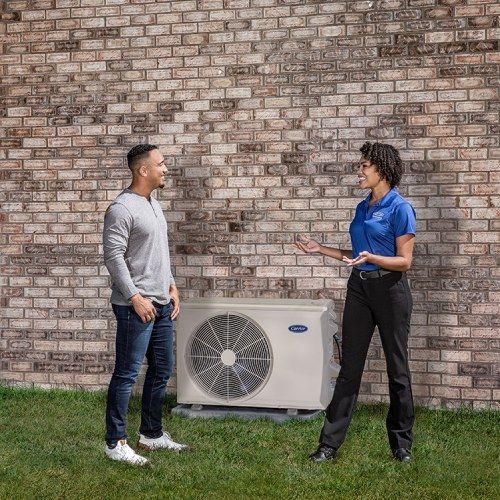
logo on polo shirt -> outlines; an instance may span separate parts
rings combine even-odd
[[[384,217],[384,213],[381,211],[377,211],[373,213],[372,218],[378,220],[382,220]]]

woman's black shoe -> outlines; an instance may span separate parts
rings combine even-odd
[[[321,444],[316,451],[309,456],[309,459],[314,462],[322,462],[328,460],[333,460],[336,455],[336,449],[327,445]]]
[[[409,450],[405,448],[400,448],[393,451],[393,455],[395,459],[401,462],[411,462],[412,458],[410,450]]]

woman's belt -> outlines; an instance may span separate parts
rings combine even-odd
[[[385,275],[390,274],[394,272],[399,272],[397,271],[391,271],[383,269],[379,269],[370,271],[366,271],[360,270],[353,268],[352,272],[356,275],[359,276],[362,280],[379,278]]]

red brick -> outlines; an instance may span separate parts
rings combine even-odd
[[[4,211],[2,223],[2,277],[6,282],[5,332],[21,331],[38,343],[37,355],[47,356],[30,372],[8,372],[5,378],[41,385],[82,384],[90,388],[104,387],[110,379],[99,360],[86,367],[63,349],[78,346],[89,355],[112,352],[113,321],[107,302],[111,291],[100,255],[103,212],[129,180],[123,154],[137,141],[157,141],[168,159],[171,181],[159,196],[172,227],[174,272],[186,296],[334,297],[341,312],[348,269],[320,256],[301,255],[290,245],[296,233],[313,234],[328,244],[349,248],[348,225],[360,196],[345,165],[358,159],[358,149],[366,139],[387,140],[401,149],[406,172],[400,189],[416,206],[419,228],[411,277],[415,305],[410,350],[415,395],[428,405],[457,405],[461,398],[478,408],[491,403],[495,305],[497,236],[496,185],[498,181],[498,138],[493,35],[498,8],[492,0],[464,6],[462,2],[414,2],[406,10],[396,1],[375,12],[359,2],[348,12],[344,2],[284,3],[249,7],[246,2],[214,0],[83,6],[79,0],[58,0],[57,9],[47,0],[45,9],[19,9],[23,17],[6,25],[4,73],[4,137],[0,141]],[[362,387],[367,399],[387,400],[383,356],[376,339]],[[459,392],[453,386],[473,377],[471,392]],[[10,333],[2,333],[3,341],[27,342]]]

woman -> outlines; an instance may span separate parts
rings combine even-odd
[[[375,326],[378,327],[386,360],[389,383],[390,405],[386,423],[390,447],[395,459],[404,462],[411,462],[412,429],[414,418],[414,411],[408,362],[407,343],[412,305],[412,300],[405,272],[411,267],[415,232],[415,210],[398,192],[396,188],[402,178],[402,163],[398,151],[391,145],[367,142],[360,148],[362,158],[357,168],[358,184],[361,189],[370,189],[370,194],[358,205],[349,230],[352,244],[352,251],[326,247],[307,237],[300,237],[295,246],[307,253],[320,253],[346,263],[353,268],[348,282],[342,329],[342,364],[332,400],[327,409],[318,449],[310,457],[311,461],[320,462],[335,458],[336,452],[344,440],[353,413],[359,390],[365,360]]]

